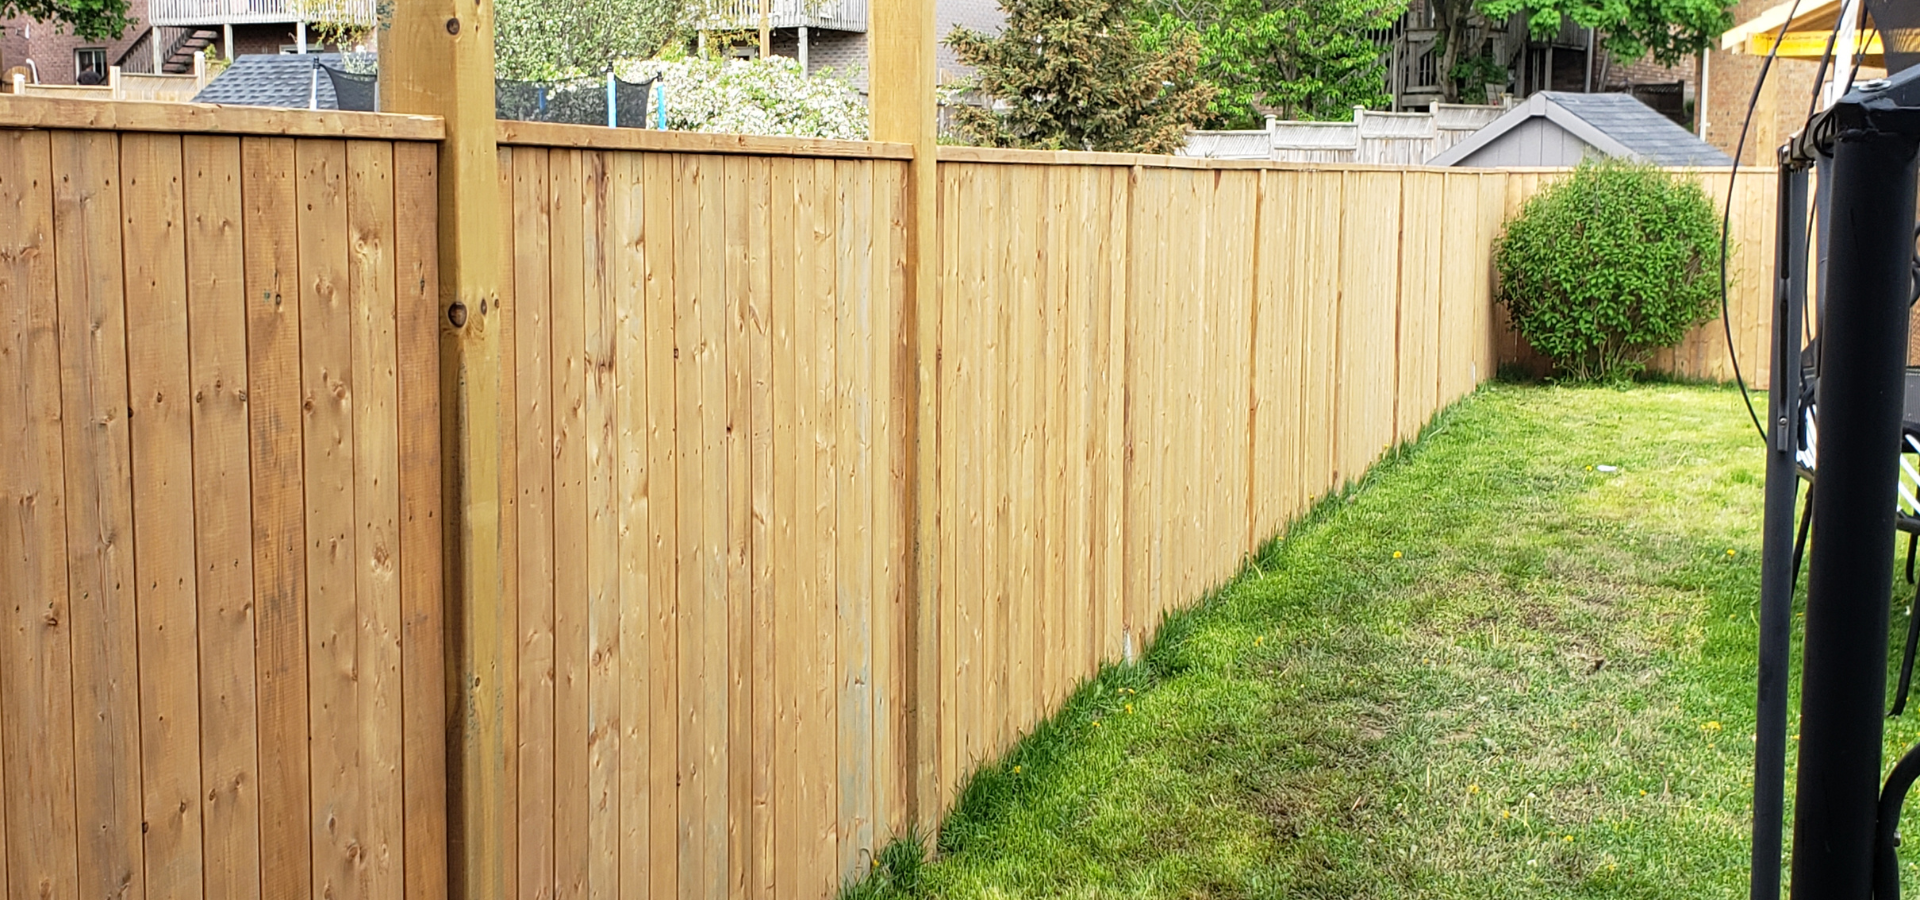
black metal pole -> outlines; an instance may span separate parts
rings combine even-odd
[[[1892,578],[1895,496],[1906,356],[1917,138],[1881,114],[1894,104],[1879,93],[1885,83],[1851,93],[1833,108],[1832,241],[1818,392],[1819,446],[1803,664],[1800,744],[1793,851],[1792,897],[1870,900],[1882,754],[1889,602]]]
[[[1794,584],[1795,510],[1799,480],[1795,459],[1797,442],[1801,320],[1805,294],[1806,243],[1805,224],[1807,169],[1787,166],[1782,153],[1778,192],[1776,282],[1771,355],[1770,426],[1765,489],[1759,629],[1754,815],[1750,900],[1778,900],[1780,894],[1791,611]]]

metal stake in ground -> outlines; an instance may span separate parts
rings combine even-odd
[[[1870,899],[1882,743],[1896,488],[1907,340],[1917,156],[1920,142],[1920,79],[1903,77],[1899,81],[1864,84],[1808,127],[1813,140],[1832,143],[1832,257],[1822,334],[1821,378],[1818,387],[1819,459],[1803,663],[1801,730],[1792,867],[1793,898]]]

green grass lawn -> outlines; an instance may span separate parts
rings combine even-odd
[[[1325,503],[1196,610],[1171,619],[1140,665],[1108,667],[1030,737],[971,781],[938,837],[939,859],[922,867],[904,845],[883,853],[878,875],[846,892],[852,896],[1000,897],[1729,897],[1746,895],[1763,452],[1736,390],[1649,384],[1629,389],[1491,386],[1441,415],[1419,442],[1383,463],[1346,497]],[[1889,754],[1920,737],[1912,714],[1889,727]],[[1894,634],[1904,634],[1904,610],[1894,610]]]

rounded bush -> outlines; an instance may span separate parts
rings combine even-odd
[[[1583,162],[1571,175],[1530,197],[1496,243],[1494,263],[1499,277],[1497,299],[1507,307],[1512,325],[1534,349],[1549,358],[1562,375],[1578,380],[1625,379],[1641,369],[1656,349],[1676,345],[1690,328],[1713,319],[1718,313],[1720,226],[1713,206],[1697,183],[1648,165],[1619,160]]]

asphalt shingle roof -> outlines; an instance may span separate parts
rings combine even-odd
[[[305,109],[313,99],[318,109],[335,110],[340,108],[331,79],[322,71],[315,71],[315,63],[338,69],[343,68],[343,54],[335,53],[314,54],[260,54],[240,56],[196,95],[195,102],[221,104]]]
[[[1544,92],[1547,100],[1581,119],[1648,160],[1662,166],[1726,166],[1733,162],[1728,156],[1632,96],[1624,93],[1594,93]]]

